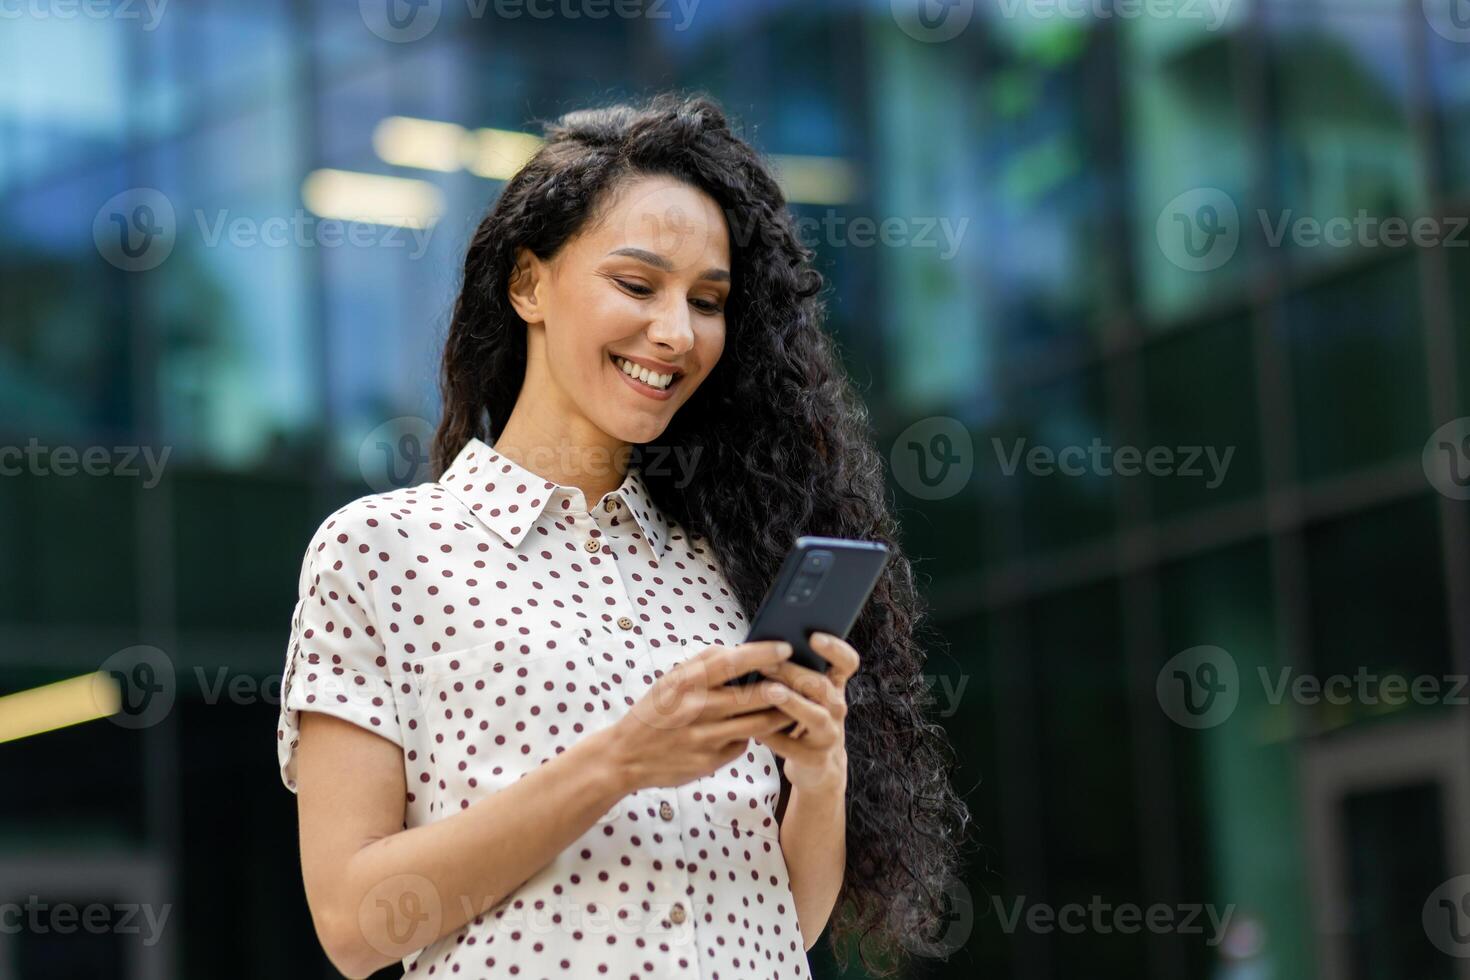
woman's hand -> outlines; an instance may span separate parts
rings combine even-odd
[[[846,683],[859,669],[860,658],[854,648],[843,639],[821,632],[811,634],[812,649],[831,663],[826,674],[786,660],[760,668],[761,673],[783,685],[782,692],[774,703],[785,716],[797,722],[791,732],[755,736],[756,740],[784,759],[783,774],[793,788],[809,792],[846,789],[847,759],[845,748]]]
[[[746,750],[749,739],[768,735],[790,723],[790,717],[773,706],[774,699],[785,696],[783,685],[773,680],[742,686],[725,686],[725,681],[752,671],[781,665],[792,654],[789,643],[764,641],[732,646],[710,646],[657,679],[651,689],[630,708],[629,712],[607,729],[612,762],[628,792],[647,787],[674,787],[711,774]]]

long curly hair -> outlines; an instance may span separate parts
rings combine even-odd
[[[722,209],[732,232],[732,291],[726,306],[726,346],[720,361],[667,427],[657,446],[699,461],[692,474],[665,475],[666,466],[644,467],[645,484],[664,511],[707,540],[748,617],[753,614],[797,536],[820,535],[883,541],[892,551],[887,568],[848,638],[864,661],[849,685],[846,873],[828,933],[834,957],[845,970],[847,940],[855,937],[864,968],[886,976],[902,968],[917,936],[930,935],[949,913],[944,896],[956,880],[969,811],[950,783],[953,755],[943,729],[929,717],[933,696],[920,674],[925,659],[915,637],[925,613],[887,505],[884,475],[867,416],[822,325],[824,281],[792,224],[781,189],[757,153],[732,131],[721,108],[709,96],[663,93],[642,103],[576,111],[544,123],[547,141],[509,181],[468,244],[461,291],[454,305],[442,359],[442,417],[433,446],[433,470],[440,475],[472,436],[494,443],[518,398],[526,367],[526,328],[507,299],[516,248],[522,246],[549,260],[627,180],[656,175],[675,177],[707,193]],[[646,459],[653,445],[632,447],[632,460]]]

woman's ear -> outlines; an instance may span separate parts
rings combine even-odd
[[[539,289],[546,272],[545,264],[527,248],[519,247],[516,251],[516,263],[512,270],[508,290],[509,299],[513,307],[524,322],[528,324],[545,322],[545,314],[539,296]]]

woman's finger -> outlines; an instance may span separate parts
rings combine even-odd
[[[834,709],[846,702],[841,687],[826,674],[789,661],[762,669],[761,673],[773,680],[779,681],[817,702],[825,705],[830,709]]]
[[[816,762],[826,750],[812,744],[808,740],[794,738],[790,735],[778,732],[760,736],[756,740],[784,759],[792,759]]]
[[[857,652],[846,640],[825,632],[814,631],[810,639],[813,650],[829,661],[832,666],[829,672],[835,683],[840,679],[839,687],[858,672],[862,660]]]
[[[774,705],[801,725],[810,733],[826,733],[836,725],[831,713],[827,707],[808,698],[799,692],[783,685],[777,690],[781,693],[774,697]]]
[[[721,744],[728,741],[743,741],[778,731],[790,724],[790,717],[776,708],[768,708],[763,711],[741,715],[722,721],[711,723],[704,729],[705,733]]]

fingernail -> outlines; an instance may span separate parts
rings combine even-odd
[[[814,645],[826,645],[830,638],[829,634],[817,631],[819,632],[813,632],[811,638]]]
[[[794,650],[792,644],[785,642],[781,642],[778,647],[778,652],[780,656],[784,658],[789,657],[793,654]]]

